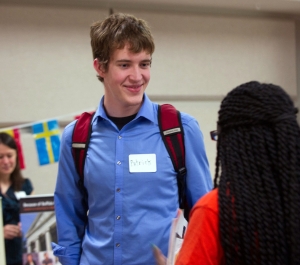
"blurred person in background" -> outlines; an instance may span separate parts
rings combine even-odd
[[[22,234],[20,218],[20,210],[18,198],[28,195],[33,194],[33,187],[31,181],[23,177],[20,169],[16,142],[8,133],[0,132],[0,195],[2,198],[3,220],[3,231],[5,242],[6,264],[9,265],[22,265]]]

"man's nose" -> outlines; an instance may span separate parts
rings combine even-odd
[[[133,67],[130,74],[130,79],[136,81],[138,81],[142,79],[142,69],[141,71],[140,67]]]

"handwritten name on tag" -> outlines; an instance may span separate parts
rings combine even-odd
[[[156,162],[156,154],[132,154],[130,155],[129,156],[129,172],[133,173],[142,172],[155,172],[157,171]]]

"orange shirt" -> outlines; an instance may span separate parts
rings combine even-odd
[[[184,241],[178,257],[176,261],[176,265],[220,265],[225,264],[224,255],[220,240],[219,223],[218,196],[218,189],[214,189],[202,197],[193,208],[190,215],[190,219]]]

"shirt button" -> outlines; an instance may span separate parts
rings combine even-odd
[[[116,219],[119,220],[121,219],[121,216],[117,216]]]
[[[116,243],[116,247],[120,247],[120,243]]]
[[[119,192],[122,190],[119,188],[117,188],[116,191]]]
[[[118,161],[117,164],[120,165],[121,165],[121,161]]]
[[[122,136],[118,136],[118,139],[122,139]]]

